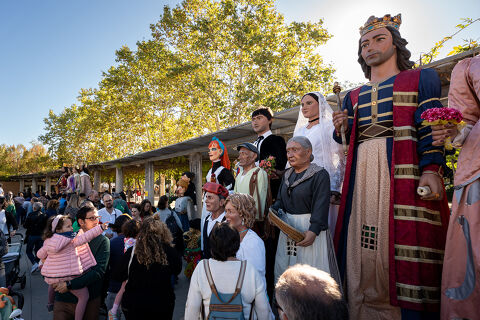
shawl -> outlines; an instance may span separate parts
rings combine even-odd
[[[289,168],[285,173],[284,182],[287,187],[287,191],[290,195],[292,189],[294,188],[301,183],[311,178],[318,172],[322,170],[324,168],[319,166],[314,163],[311,163],[309,167],[306,170],[305,174],[299,179],[295,181],[290,185],[289,179],[291,175],[294,171],[293,167]]]

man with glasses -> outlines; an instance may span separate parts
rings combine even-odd
[[[307,265],[298,264],[287,269],[279,278],[275,288],[275,298],[274,306],[276,307],[278,314],[280,320],[327,320],[331,319],[340,320],[348,320],[348,308],[336,282],[328,273]]]
[[[117,217],[121,216],[123,213],[119,210],[113,207],[113,198],[110,194],[106,193],[103,196],[103,201],[105,206],[106,207],[99,210],[98,213],[100,220],[101,223],[105,223],[114,224]],[[116,236],[116,233],[110,228],[109,228],[103,232],[104,235],[109,238]]]
[[[88,286],[89,294],[89,301],[86,308],[84,319],[98,319],[101,302],[102,284],[103,286],[105,272],[107,267],[110,253],[110,244],[107,238],[103,235],[99,235],[88,243],[91,251],[95,259],[97,264],[81,276],[66,282],[61,282],[54,286],[56,293],[54,307],[54,319],[64,320],[71,319],[73,320],[75,316],[75,307],[78,299],[68,291],[78,289]],[[77,216],[78,223],[81,229],[85,232],[93,228],[99,224],[99,217],[95,208],[90,206],[86,206],[79,209]]]

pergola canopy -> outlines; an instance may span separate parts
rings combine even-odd
[[[222,140],[229,149],[229,153],[235,156],[237,151],[232,148],[241,143],[255,140],[256,136],[252,129],[250,121],[241,124],[208,134],[146,152],[139,153],[129,156],[99,163],[91,164],[88,167],[93,170],[102,170],[123,167],[144,165],[148,162],[153,162],[155,166],[161,166],[172,165],[168,160],[177,157],[190,155],[196,153],[201,153],[204,160],[207,156],[207,147],[211,140],[214,136]],[[431,68],[435,69],[441,80],[442,88],[441,101],[445,107],[448,102],[448,93],[451,71],[458,61],[470,56],[474,56],[480,52],[480,48],[476,48],[469,51],[445,58],[427,65],[421,66],[421,68]],[[275,113],[272,131],[276,134],[287,137],[292,134],[296,123],[299,111],[299,105],[292,108]],[[13,176],[9,179],[16,180],[25,179],[42,178],[49,176],[55,177],[61,175],[61,170],[56,170],[45,173],[37,173]],[[327,100],[335,111],[337,104],[335,96],[332,94],[327,96]],[[348,90],[340,92],[340,96],[342,101]]]

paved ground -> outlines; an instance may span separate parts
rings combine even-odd
[[[22,290],[20,288],[20,284],[15,284],[14,289],[24,294],[25,302],[23,309],[23,316],[25,320],[42,320],[53,319],[52,313],[48,313],[46,308],[47,298],[47,286],[39,272],[37,272],[32,275],[30,274],[31,264],[25,254],[25,246],[23,246],[23,254],[21,260],[21,273],[25,272],[27,276],[26,288]],[[185,304],[188,291],[189,283],[182,271],[175,289],[176,295],[176,302],[173,320],[183,320]],[[102,316],[98,319],[106,320],[106,316]],[[25,233],[22,229],[20,232]]]

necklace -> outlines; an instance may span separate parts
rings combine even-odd
[[[315,122],[315,121],[319,120],[319,117],[316,118],[311,120],[308,120],[309,123]]]
[[[248,227],[247,229],[243,230],[240,232],[238,233],[241,234],[242,234],[248,231]]]

